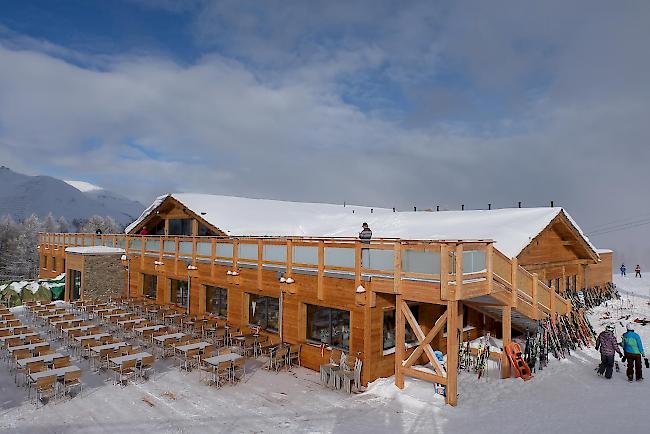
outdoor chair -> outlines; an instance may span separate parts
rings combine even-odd
[[[56,369],[64,367],[70,366],[70,360],[69,356],[66,355],[66,356],[54,358],[53,361],[53,369]]]
[[[220,362],[215,370],[215,385],[220,388],[222,385],[230,380],[231,366],[231,362],[225,361],[227,362]]]
[[[276,373],[286,365],[286,358],[288,354],[288,348],[283,346],[272,353],[269,364],[269,369],[275,369]]]
[[[183,369],[188,372],[190,371],[196,361],[195,357],[199,356],[199,348],[196,349],[188,350],[181,356],[180,360],[179,369]]]
[[[257,354],[257,349],[256,340],[254,337],[250,336],[245,338],[243,346],[243,354],[246,356],[251,356],[255,357]]]
[[[153,355],[149,355],[144,357],[139,365],[139,370],[138,375],[139,373],[140,378],[147,380],[151,375],[151,377],[155,376],[155,372],[154,365],[155,359]]]
[[[81,376],[81,371],[73,371],[71,372],[66,372],[62,381],[62,396],[68,395],[68,396],[72,397],[71,392],[73,388],[79,388],[79,395],[81,396],[83,390],[83,386],[80,380]]]
[[[244,378],[245,374],[245,368],[246,358],[241,358],[233,361],[231,365],[231,381],[236,382],[240,381]]]
[[[301,344],[295,344],[291,345],[288,353],[287,360],[290,369],[295,363],[299,366],[301,365],[300,355],[301,349]]]
[[[114,374],[114,385],[118,384],[123,385],[129,380],[133,380],[136,374],[136,367],[137,359],[124,361],[120,366],[113,368]]]
[[[52,375],[43,377],[37,379],[35,383],[35,399],[34,404],[38,407],[38,402],[42,402],[43,399],[47,397],[49,401],[49,399],[53,397],[56,398],[56,389],[57,375]]]

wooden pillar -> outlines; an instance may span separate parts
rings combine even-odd
[[[290,239],[288,239],[287,242],[286,264],[286,268],[285,277],[288,277],[287,278],[292,276],[293,252],[293,241]]]
[[[509,378],[511,374],[510,368],[510,364],[509,359],[505,351],[505,346],[511,342],[511,318],[512,308],[509,306],[504,306],[502,309],[502,333],[503,349],[501,365],[501,378]]]
[[[402,390],[404,387],[404,375],[402,371],[402,363],[405,358],[405,318],[402,312],[402,296],[397,293],[396,298],[395,314],[396,324],[395,349],[395,385]]]
[[[456,281],[454,300],[458,300],[463,298],[463,247],[462,243],[458,243],[456,247],[455,254]]]
[[[486,246],[486,276],[488,288],[487,289],[490,294],[493,289],[493,244],[489,242]]]
[[[361,273],[361,263],[362,259],[361,254],[361,246],[358,240],[355,243],[355,290],[362,284]]]
[[[401,276],[402,272],[401,249],[401,241],[395,241],[394,248],[394,282],[393,280],[394,287],[394,291],[396,294],[401,293]]]
[[[257,243],[257,257],[258,255],[257,262],[257,289],[262,291],[263,283],[263,243],[261,237]]]
[[[447,311],[448,315],[447,320],[447,381],[446,400],[447,404],[454,406],[457,404],[457,397],[458,393],[457,382],[457,376],[458,354],[459,344],[457,334],[455,331],[458,327],[458,308],[459,302],[451,300],[447,302]]]
[[[318,254],[317,289],[317,296],[318,300],[324,300],[324,241],[320,240],[322,241],[318,241]]]

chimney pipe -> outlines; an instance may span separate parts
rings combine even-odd
[[[392,208],[393,212],[396,212],[396,208],[394,207]]]
[[[344,207],[346,207],[346,201],[344,201],[343,206]]]
[[[374,209],[372,207],[370,210],[370,213],[373,213]]]
[[[518,204],[518,208],[521,208],[521,203],[523,202],[519,201]]]
[[[554,207],[554,202],[555,201],[551,200],[550,205],[552,207]]]
[[[464,204],[461,205],[461,210],[464,211]]]
[[[417,210],[416,206],[413,207],[415,213]]]
[[[491,210],[491,203],[489,203],[488,206],[488,210]]]
[[[439,205],[436,206],[436,211],[439,211]]]

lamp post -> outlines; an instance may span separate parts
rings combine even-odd
[[[127,273],[127,299],[130,298],[130,258],[125,254],[121,255],[121,260],[126,269]]]
[[[191,272],[194,271],[198,270],[198,267],[190,263],[188,263],[187,268],[187,301],[186,312],[188,316],[190,312],[189,308],[190,302],[191,276]]]

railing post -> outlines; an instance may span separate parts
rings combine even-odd
[[[455,254],[456,274],[456,280],[455,291],[454,295],[453,300],[459,300],[463,298],[463,244],[459,242],[456,246]]]
[[[494,251],[492,241],[486,245],[486,269],[487,291],[488,293],[492,293],[493,289],[493,259]]]
[[[393,272],[394,276],[393,282],[394,288],[394,293],[401,294],[401,284],[402,266],[401,253],[402,247],[401,240],[394,241],[394,268]]]
[[[556,295],[555,290],[553,286],[552,285],[549,289],[550,295],[549,304],[549,308],[551,317],[555,317],[555,312],[556,306],[555,308],[556,301],[555,299]]]
[[[318,243],[318,264],[317,287],[317,296],[318,300],[324,300],[324,241],[320,240]]]
[[[257,262],[257,284],[258,290],[261,290],[263,285],[263,242],[261,238],[257,241],[257,256],[258,254]]]
[[[440,282],[441,300],[449,300],[449,264],[450,262],[449,247],[447,243],[442,243],[440,246]]]
[[[210,262],[211,266],[210,269],[210,273],[211,279],[214,279],[216,274],[216,263],[215,265],[216,257],[216,241],[213,237],[211,240],[211,249]]]
[[[293,240],[291,239],[287,239],[287,243],[286,248],[287,246],[286,259],[286,268],[285,277],[292,277],[293,249]]]
[[[511,278],[512,292],[511,297],[512,295],[511,303],[512,307],[516,308],[518,303],[518,287],[517,283],[518,277],[518,261],[516,257],[511,259]]]
[[[238,262],[239,244],[239,240],[234,238],[233,242],[232,263],[233,271],[237,271],[238,267]]]
[[[141,269],[144,269],[145,260],[146,240],[143,236],[140,236],[141,251],[140,264]]]
[[[511,342],[511,322],[512,308],[509,306],[503,306],[502,311],[502,337],[503,347],[501,365],[501,378],[509,378],[511,374],[510,373],[510,365],[509,358],[505,350],[506,346]]]
[[[457,330],[458,328],[458,319],[459,303],[455,299],[447,301],[447,376],[446,403],[455,407],[457,403],[457,377],[458,353],[459,347]],[[462,267],[459,271],[457,267],[456,274],[461,276],[462,283]]]
[[[174,272],[177,276],[179,274],[178,272],[179,265],[178,267],[179,257],[179,239],[180,238],[176,237],[174,238],[175,242],[175,248],[174,267]]]
[[[395,336],[395,386],[403,390],[404,386],[404,375],[402,369],[405,352],[405,319],[402,310],[402,296],[398,293],[396,297],[395,314],[396,327]]]
[[[360,240],[356,240],[354,245],[355,251],[355,289],[361,285],[361,261],[362,261]]]

